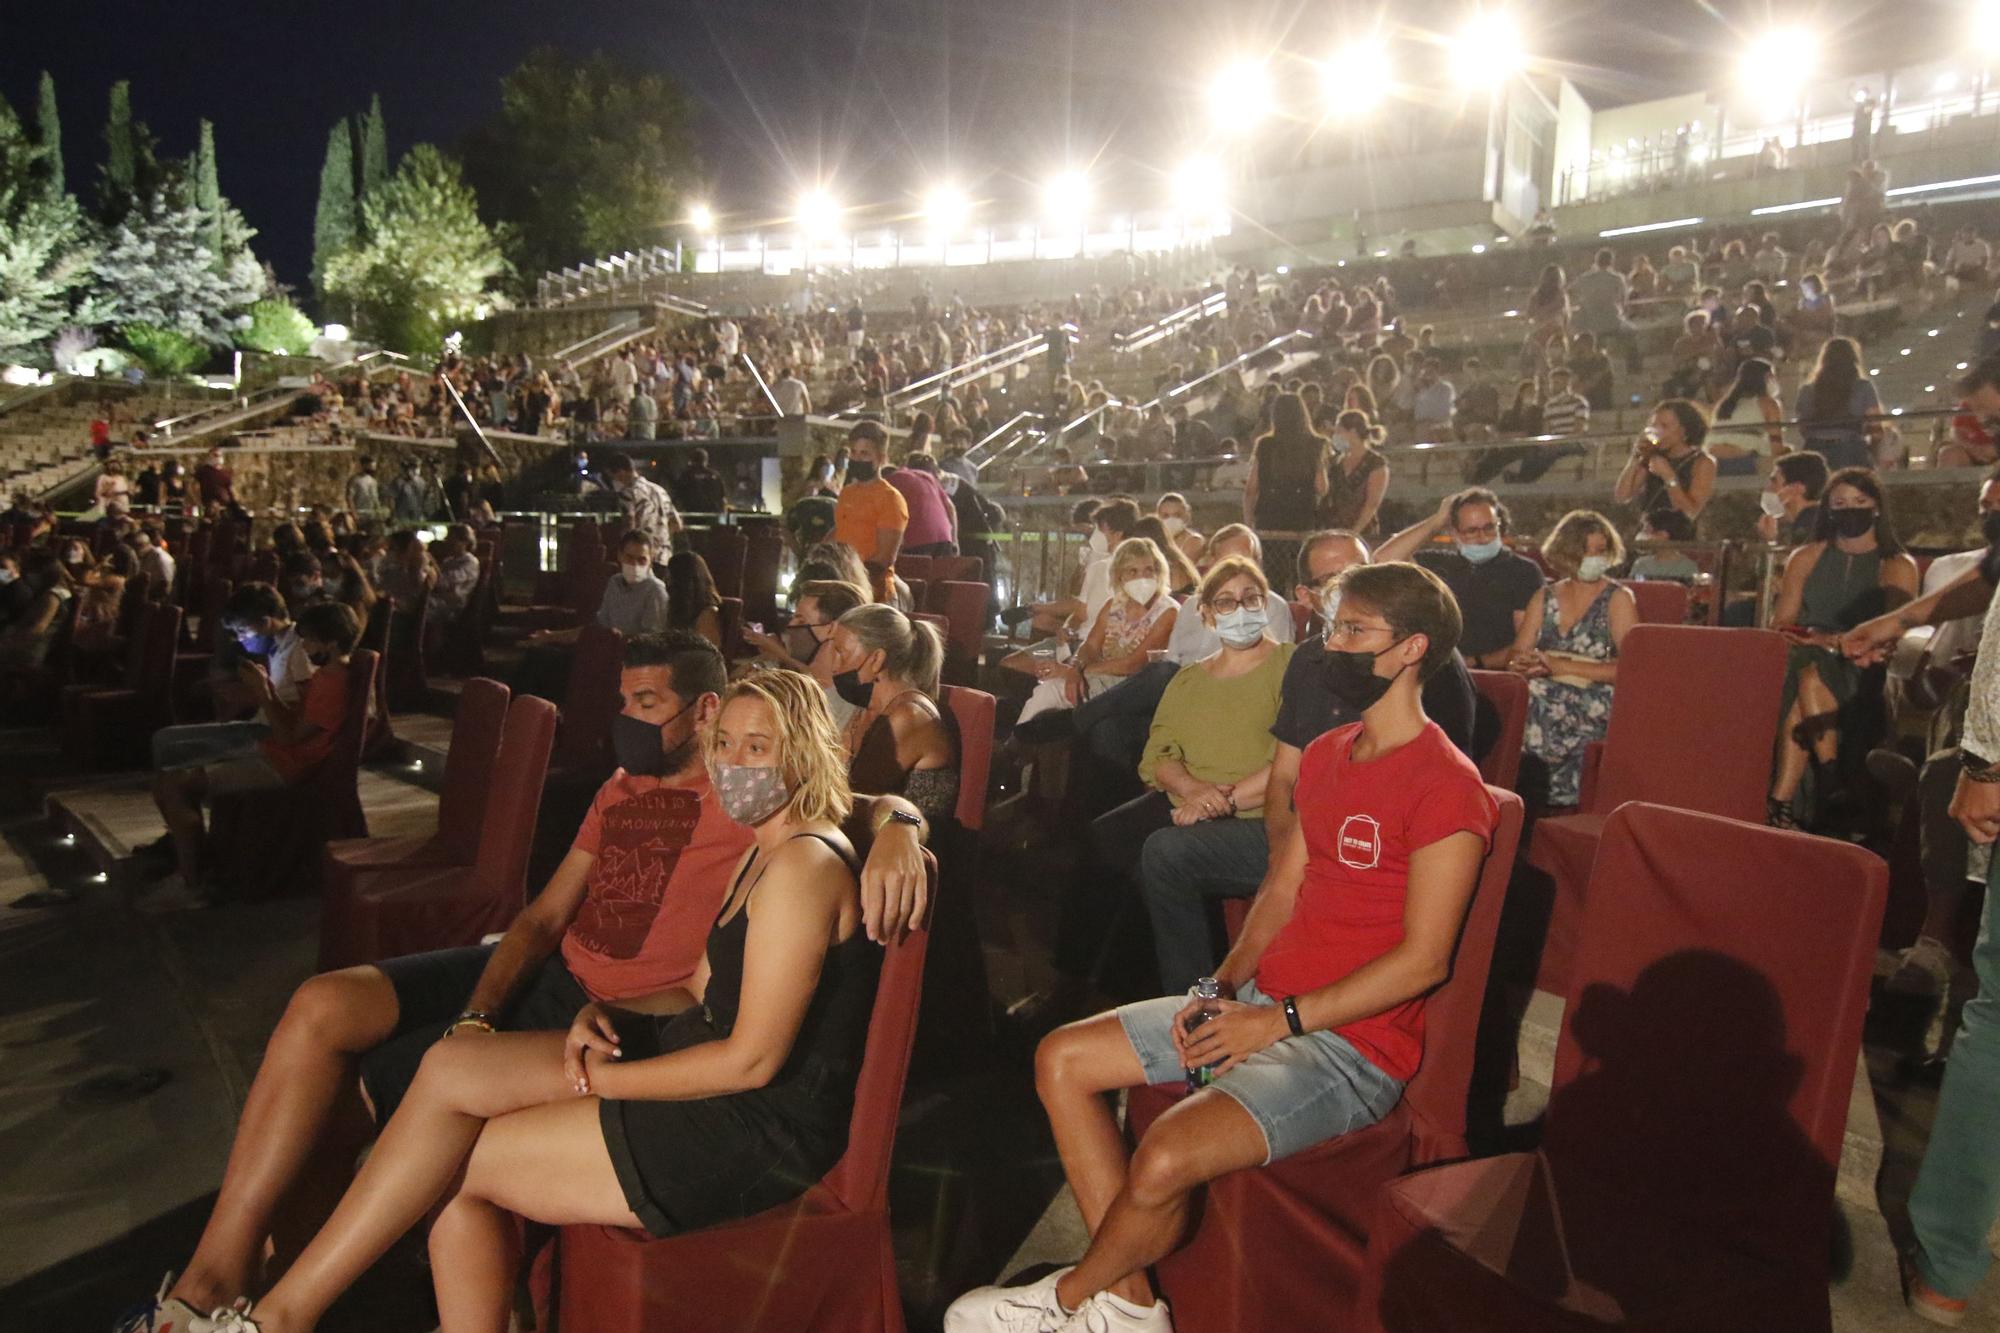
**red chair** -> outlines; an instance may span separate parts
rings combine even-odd
[[[429,636],[429,595],[428,591],[419,595],[413,608],[402,607],[392,598],[384,599],[390,606],[392,652],[385,661],[388,697],[395,708],[401,711],[421,711],[428,703],[429,687],[426,657],[426,642]]]
[[[562,770],[595,775],[592,786],[610,773],[612,765],[611,742],[612,720],[620,710],[619,681],[622,665],[624,639],[621,633],[592,622],[583,626],[575,646],[571,670],[561,710],[561,722],[553,766]]]
[[[928,936],[917,931],[885,951],[845,1154],[829,1174],[796,1201],[742,1221],[657,1241],[631,1231],[594,1226],[565,1226],[559,1235],[560,1327],[569,1333],[800,1333],[901,1333],[905,1329],[886,1210],[889,1164],[919,1005]],[[937,863],[925,854],[934,889]]]
[[[976,684],[981,654],[984,646],[991,588],[983,582],[931,581],[924,610],[945,616],[946,622],[943,678],[952,684]]]
[[[1378,1193],[1358,1329],[1491,1333],[1539,1330],[1827,1330],[1833,1195],[1886,889],[1887,867],[1869,851],[1835,840],[1635,802],[1607,820],[1556,1054],[1554,1084],[1540,1150],[1444,1166],[1393,1181]]]
[[[960,781],[955,817],[960,828],[976,831],[982,829],[996,725],[997,701],[993,695],[966,686],[946,685],[941,690],[941,701],[951,713],[958,728],[960,756]]]
[[[913,579],[905,576],[898,569],[898,575],[908,587],[912,613],[926,611],[929,585],[928,580],[920,578]]]
[[[207,846],[212,856],[215,878],[240,900],[262,900],[280,896],[303,896],[318,892],[325,848],[332,839],[367,837],[367,826],[358,791],[358,772],[367,708],[379,660],[373,652],[359,649],[350,656],[347,712],[330,753],[307,778],[283,788],[215,796]]]
[[[895,566],[896,574],[907,582],[914,580],[928,582],[932,577],[933,557],[901,553],[897,558]]]
[[[323,901],[319,962],[322,971],[423,951],[475,944],[486,934],[506,929],[525,904],[526,871],[556,727],[556,707],[545,700],[525,695],[511,701],[484,808],[475,858],[470,865],[412,866],[361,870],[345,881],[342,892],[327,891]]]
[[[1182,1333],[1249,1333],[1341,1327],[1334,1312],[1350,1307],[1360,1286],[1373,1192],[1412,1166],[1465,1157],[1474,1063],[1490,966],[1523,817],[1522,801],[1510,792],[1490,788],[1500,814],[1448,978],[1426,1003],[1424,1060],[1396,1108],[1377,1123],[1266,1167],[1232,1173],[1211,1183],[1198,1228],[1190,1241],[1155,1267]],[[1183,1094],[1178,1089],[1155,1087],[1129,1093],[1127,1125],[1134,1141]]]
[[[985,562],[982,557],[966,555],[930,556],[930,571],[926,577],[932,581],[973,582],[986,582]],[[904,558],[899,556],[899,566]]]
[[[719,595],[742,599],[748,555],[748,538],[741,530],[731,527],[708,528],[699,538],[691,538],[690,545],[704,557]]]
[[[324,868],[325,893],[329,899],[349,889],[361,873],[379,870],[471,865],[478,856],[481,830],[487,813],[511,692],[506,685],[481,677],[467,681],[458,699],[438,802],[438,826],[432,834],[330,841]]]
[[[992,695],[967,687],[946,685],[939,695],[957,730],[959,757],[959,789],[953,819],[932,830],[931,845],[943,868],[929,920],[931,972],[927,977],[914,1063],[921,1075],[963,1066],[967,1058],[988,1050],[993,1035],[991,989],[977,923],[976,900],[983,824],[995,734],[997,701]]]
[[[1690,603],[1690,591],[1686,585],[1678,582],[1657,580],[1624,580],[1621,585],[1633,594],[1637,605],[1638,622],[1648,624],[1681,625],[1687,622]]]
[[[145,767],[153,732],[173,722],[173,678],[183,612],[177,607],[161,603],[142,606],[143,614],[128,642],[125,679],[122,687],[69,686],[61,694],[63,751],[71,762],[93,768]]]
[[[1560,994],[1565,989],[1582,919],[1582,903],[1606,818],[1623,803],[1637,799],[1761,824],[1788,652],[1784,637],[1772,631],[1682,626],[1635,625],[1622,647],[1606,737],[1594,767],[1587,758],[1580,811],[1536,822],[1526,860],[1553,880],[1553,897],[1537,986]]]
[[[380,660],[376,671],[371,710],[364,732],[363,759],[370,761],[382,758],[398,746],[388,692],[388,653],[391,613],[388,606],[379,603],[366,614],[357,647],[376,652]]]
[[[1479,763],[1482,777],[1488,784],[1511,791],[1516,790],[1522,754],[1530,688],[1524,678],[1511,672],[1470,669],[1468,673],[1483,705],[1491,708],[1498,720],[1492,743]]]
[[[718,611],[718,626],[721,639],[720,648],[726,660],[744,654],[742,631],[744,616],[744,603],[740,597],[724,596]]]
[[[747,545],[742,594],[747,618],[771,626],[782,623],[783,616],[778,599],[778,579],[786,548],[782,528],[774,523],[761,523],[745,529]]]

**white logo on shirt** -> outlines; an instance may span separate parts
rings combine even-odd
[[[1374,869],[1379,863],[1382,846],[1380,827],[1377,820],[1365,814],[1352,814],[1343,820],[1337,836],[1337,855],[1342,864],[1358,869]]]

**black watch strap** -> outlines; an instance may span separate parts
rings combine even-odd
[[[1295,997],[1287,997],[1282,1004],[1288,1026],[1293,1036],[1303,1036],[1304,1032]]]

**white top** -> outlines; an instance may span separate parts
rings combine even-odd
[[[1952,620],[1936,628],[1930,642],[1931,661],[1938,665],[1946,665],[1965,654],[1979,650],[1983,618],[1975,615]],[[1933,560],[1924,576],[1921,595],[1928,596],[1977,567],[1986,552],[1984,547],[1976,550],[1944,555]]]
[[[273,643],[265,665],[277,699],[290,707],[300,703],[305,685],[315,670],[295,627],[287,627]]]
[[[772,387],[781,415],[796,416],[806,414],[809,400],[806,384],[794,377],[786,377],[777,381]]]

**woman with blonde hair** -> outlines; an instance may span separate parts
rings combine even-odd
[[[1155,514],[1159,518],[1172,542],[1189,561],[1198,563],[1201,559],[1206,540],[1203,534],[1194,528],[1191,506],[1183,495],[1177,492],[1168,492],[1161,495],[1156,503]]]
[[[871,603],[848,610],[836,622],[829,641],[836,670],[832,684],[842,700],[857,709],[843,727],[843,746],[850,759],[848,778],[855,791],[903,796],[933,821],[949,816],[955,807],[959,783],[957,736],[953,722],[937,701],[944,645],[936,628],[885,604]]]
[[[1620,644],[1638,618],[1634,594],[1607,576],[1624,558],[1623,544],[1607,518],[1592,510],[1572,510],[1560,519],[1541,549],[1544,560],[1559,577],[1532,596],[1523,615],[1508,667],[1527,679],[1531,699],[1523,752],[1541,761],[1548,771],[1547,806],[1572,806],[1579,803],[1582,761],[1589,744],[1603,739],[1608,722]]]
[[[1145,515],[1135,527],[1132,535],[1152,541],[1161,552],[1168,567],[1167,590],[1177,600],[1192,596],[1201,578],[1195,564],[1171,538],[1163,520],[1156,515]]]
[[[703,750],[722,811],[752,836],[688,987],[581,1009],[569,1031],[449,1036],[428,1048],[420,1072],[330,1220],[264,1298],[215,1311],[217,1333],[303,1333],[402,1234],[436,1208],[429,1241],[440,1319],[446,1329],[506,1329],[519,1255],[518,1219],[635,1228],[663,1237],[734,1221],[794,1199],[829,1170],[843,1152],[882,957],[864,930],[855,854],[838,827],[852,806],[843,754],[817,684],[796,672],[757,672],[699,704],[709,718]]]

